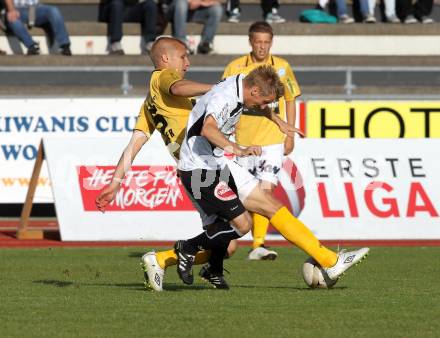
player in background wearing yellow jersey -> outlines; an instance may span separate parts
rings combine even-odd
[[[294,137],[286,137],[273,122],[249,110],[244,110],[236,131],[236,142],[243,147],[256,144],[263,146],[263,155],[256,157],[239,158],[238,162],[247,169],[262,182],[266,190],[272,193],[278,182],[277,174],[282,167],[283,156],[291,153],[294,147]],[[274,109],[281,119],[285,120],[294,128],[296,119],[295,100],[301,93],[299,86],[288,62],[284,59],[270,54],[273,40],[273,29],[267,22],[254,22],[249,29],[249,42],[252,49],[250,53],[234,60],[227,65],[222,78],[242,73],[247,74],[260,65],[270,65],[275,69],[284,86],[284,95],[275,105]],[[258,214],[253,214],[253,245],[248,257],[252,260],[272,260],[277,257],[277,253],[264,247],[264,243],[270,220]],[[232,241],[228,251],[230,255],[236,249],[237,243]]]

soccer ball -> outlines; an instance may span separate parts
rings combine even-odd
[[[324,269],[311,257],[310,257],[304,262],[302,271],[304,280],[307,285],[311,288],[320,288],[325,289],[333,287],[336,283],[336,281],[330,279]]]

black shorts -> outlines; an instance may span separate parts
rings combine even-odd
[[[221,170],[212,170],[198,169],[191,171],[179,171],[180,178],[187,191],[205,213],[209,216],[214,214],[228,221],[232,220],[246,211],[243,205],[239,199],[237,189],[233,178],[227,166]]]

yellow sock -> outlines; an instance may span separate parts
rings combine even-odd
[[[253,249],[263,245],[264,243],[268,228],[269,224],[269,219],[265,217],[255,213],[253,213],[253,232],[252,230],[253,238]]]
[[[165,269],[170,266],[178,264],[177,263],[177,256],[175,253],[174,249],[164,251],[156,252],[156,258],[158,262],[160,267],[163,269]],[[203,264],[208,262],[210,256],[210,252],[209,250],[207,251],[201,251],[196,254],[195,260],[195,264]]]
[[[211,253],[211,251],[209,250],[204,250],[206,251],[201,251],[196,254],[194,264],[199,265],[199,264],[203,264],[207,263],[210,257]]]
[[[174,249],[164,251],[156,252],[156,258],[161,268],[164,269],[170,266],[177,264],[177,256],[175,253]]]
[[[294,244],[315,259],[322,267],[330,267],[337,263],[337,254],[321,245],[319,241],[307,227],[290,213],[286,207],[281,207],[270,220],[270,223],[290,242]]]

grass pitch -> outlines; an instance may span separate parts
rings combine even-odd
[[[226,291],[212,289],[197,277],[194,286],[182,285],[173,266],[166,272],[165,293],[145,292],[139,261],[141,254],[151,248],[117,248],[4,249],[0,250],[0,337],[231,337],[438,337],[440,330],[440,248],[372,248],[368,259],[354,268],[331,290],[309,290],[302,279],[300,269],[306,256],[298,250],[288,247],[275,249],[280,253],[276,261],[250,262],[245,259],[247,250],[243,248],[225,264],[231,275],[225,274],[232,290]]]

